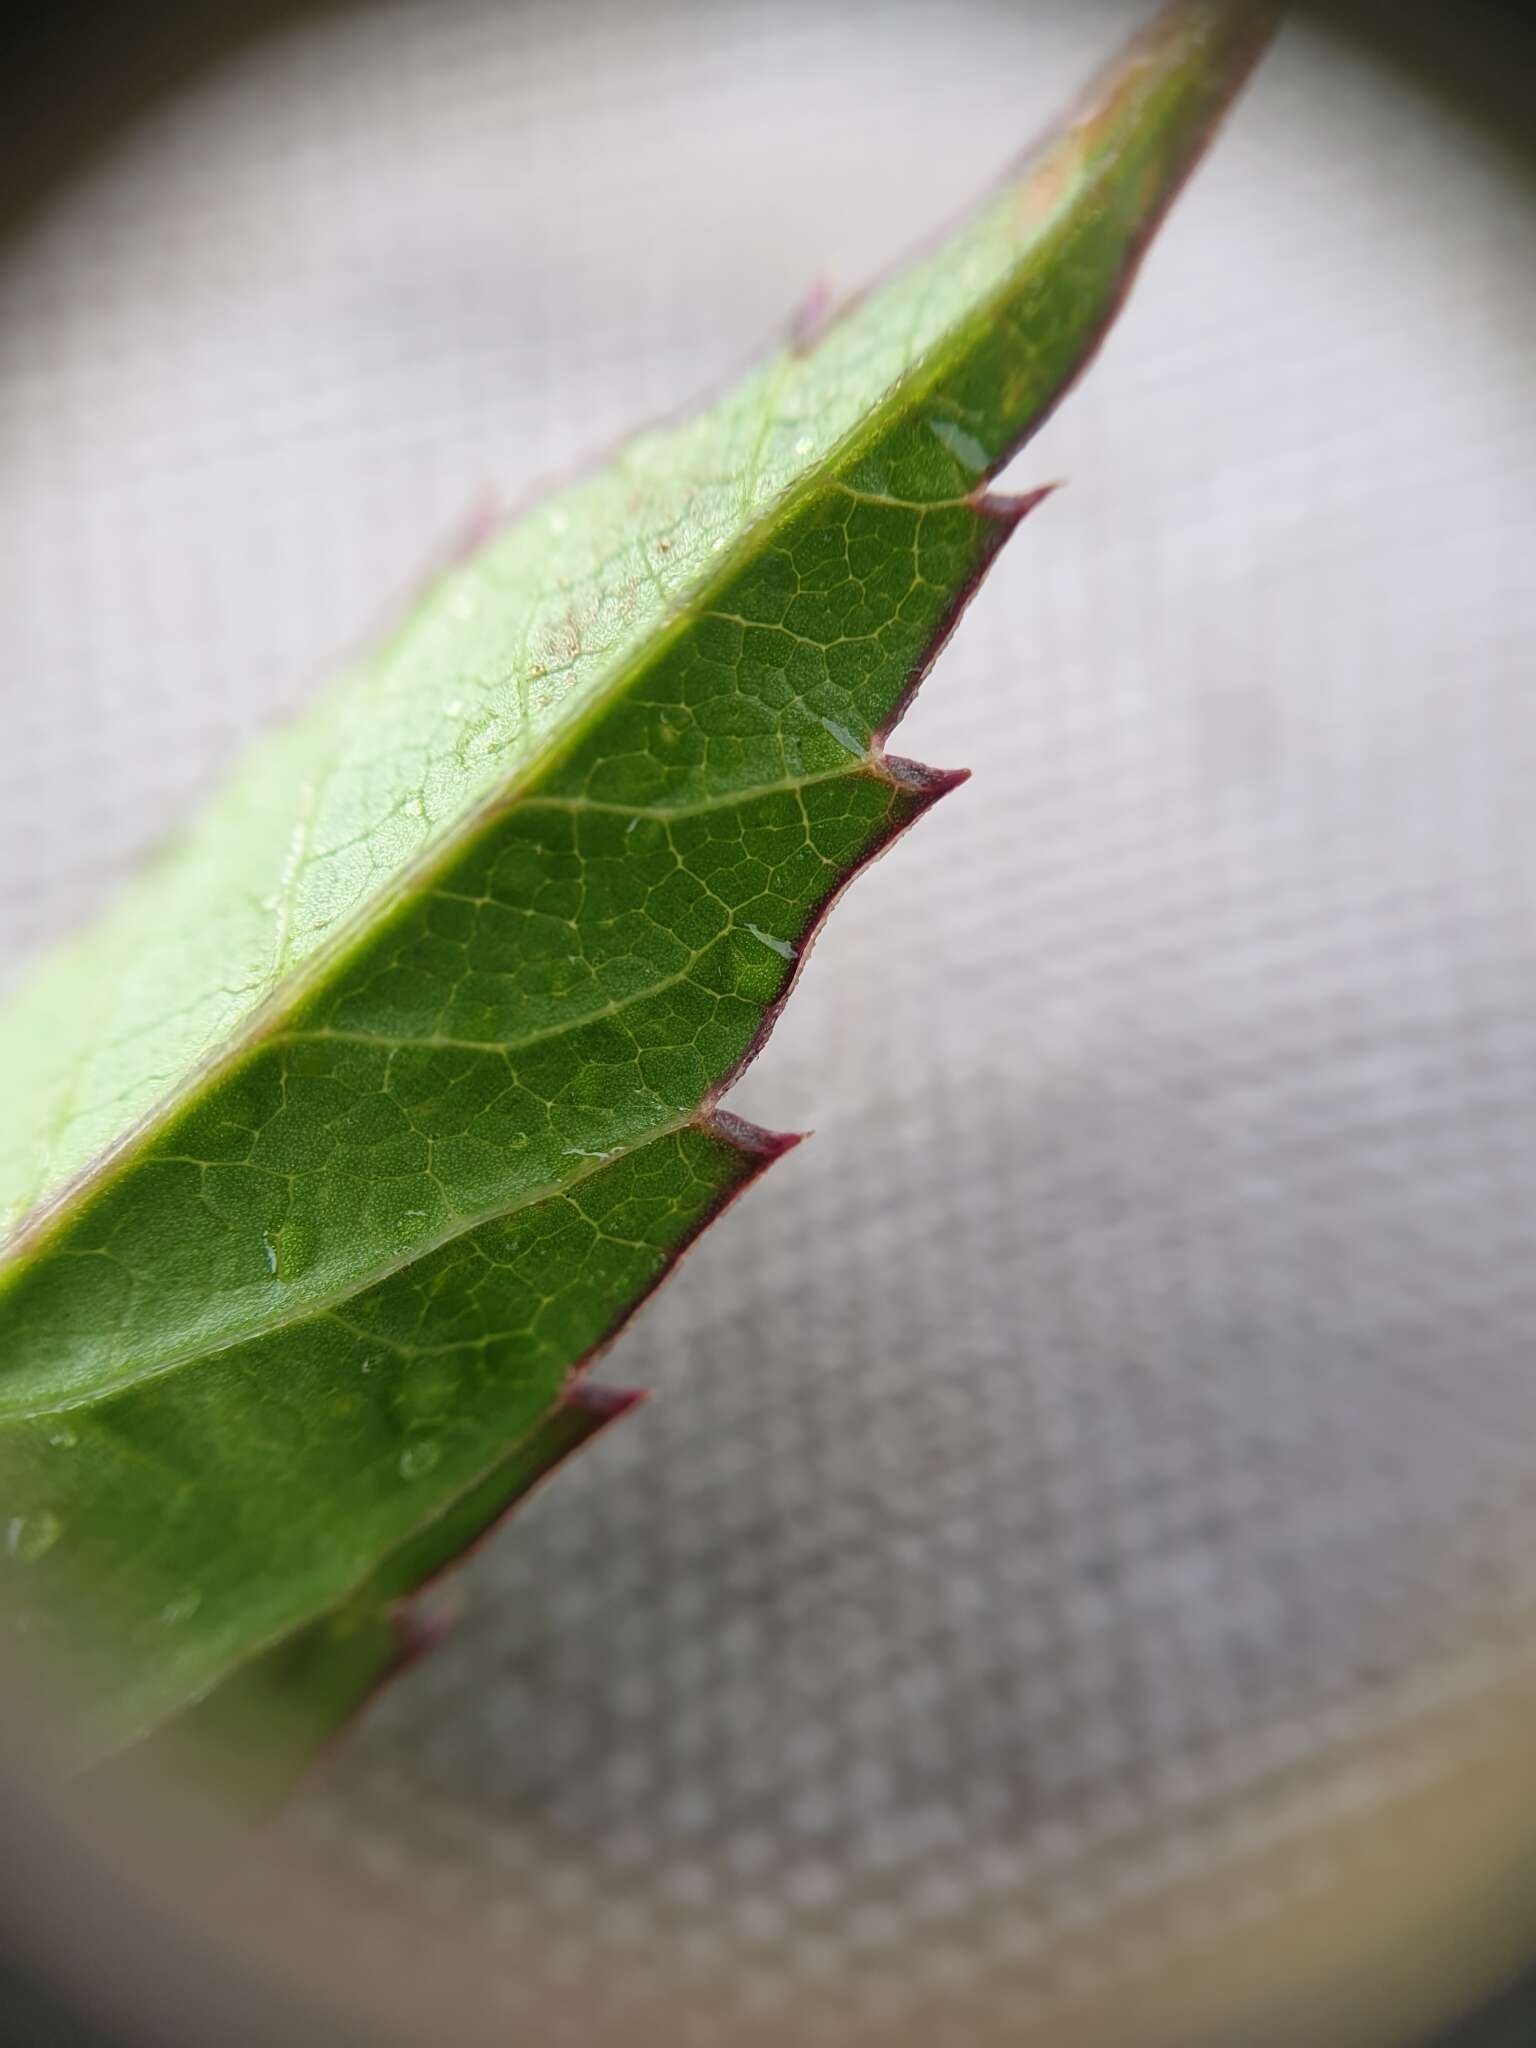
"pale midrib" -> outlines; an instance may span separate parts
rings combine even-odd
[[[310,1297],[289,1312],[254,1321],[227,1338],[186,1347],[114,1379],[39,1403],[9,1405],[0,1398],[0,1426],[47,1420],[101,1404],[174,1373],[331,1315],[340,1307],[377,1288],[467,1234],[569,1193],[613,1164],[691,1126],[708,1128],[710,1095],[698,1108],[656,1123],[642,1137],[598,1154],[585,1166],[522,1195],[513,1201],[455,1217],[452,1227],[419,1241],[396,1259],[382,1262],[363,1279]]]

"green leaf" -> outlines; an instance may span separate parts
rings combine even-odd
[[[432,1646],[445,1620],[411,1598],[474,1545],[567,1457],[639,1400],[635,1393],[579,1382],[475,1485],[385,1555],[349,1598],[244,1665],[145,1742],[123,1751],[95,1774],[98,1784],[119,1766],[142,1778],[146,1764],[155,1785],[188,1778],[248,1807],[267,1806],[382,1683]]]
[[[1068,126],[943,246],[811,336],[800,335],[729,397],[691,420],[647,433],[444,575],[391,643],[254,751],[220,801],[147,871],[105,924],[48,962],[0,1021],[7,1099],[0,1139],[0,1209],[17,1219],[0,1282],[0,1572],[18,1624],[60,1672],[59,1751],[70,1761],[104,1757],[184,1715],[207,1731],[275,1714],[296,1749],[333,1721],[397,1654],[393,1608],[587,1430],[572,1379],[716,1211],[784,1145],[722,1114],[717,1099],[762,1043],[821,915],[848,877],[956,780],[888,757],[882,743],[981,575],[1029,505],[983,486],[1048,411],[1099,340],[1154,226],[1260,45],[1253,16],[1197,3],[1164,16]]]

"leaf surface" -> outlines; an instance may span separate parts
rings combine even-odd
[[[251,753],[231,785],[90,935],[50,960],[0,1017],[0,1211],[14,1220],[0,1280],[0,1566],[18,1621],[71,1676],[59,1745],[71,1760],[106,1756],[193,1709],[209,1725],[286,1697],[304,1739],[330,1723],[399,1649],[392,1609],[588,1430],[572,1379],[707,1222],[784,1145],[716,1107],[767,1032],[821,915],[846,880],[956,780],[887,756],[883,740],[1029,498],[996,498],[984,485],[1048,411],[1100,339],[1152,230],[1258,49],[1263,29],[1248,12],[1194,3],[1163,16],[1069,123],[946,242],[692,419],[646,433],[443,575],[392,641]]]

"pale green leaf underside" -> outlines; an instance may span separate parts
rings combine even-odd
[[[1048,409],[1103,331],[1144,240],[1254,52],[1252,26],[1200,4],[1173,12],[1083,115],[942,247],[694,420],[649,432],[445,574],[390,644],[252,753],[228,790],[85,940],[50,960],[1,1018],[0,1209],[22,1220],[0,1288],[0,1551],[28,1629],[86,1667],[91,1701],[67,1747],[89,1754],[142,1732],[368,1584],[380,1560],[466,1497],[548,1416],[572,1373],[771,1149],[711,1109],[764,1032],[835,889],[946,785],[884,757],[880,739],[1018,514],[979,488]]]

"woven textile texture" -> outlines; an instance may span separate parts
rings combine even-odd
[[[899,736],[902,752],[978,772],[841,905],[736,1108],[816,1135],[719,1225],[601,1369],[657,1396],[553,1485],[469,1570],[459,1631],[380,1703],[283,1823],[287,1848],[357,1895],[357,1967],[406,1938],[420,1983],[473,1983],[477,2009],[543,2043],[674,2042],[1195,2040],[1175,1991],[1146,1992],[1146,2031],[1094,2016],[1115,1986],[1206,1971],[1239,1930],[1348,1893],[1395,1809],[1454,1787],[1519,1726],[1536,1631],[1536,1061],[1534,1057],[1536,208],[1496,146],[1351,47],[1290,27],[1171,221],[1101,362],[1018,464],[1017,480],[1070,479],[1009,547]],[[820,275],[851,287],[951,214],[1065,99],[1140,10],[959,0],[433,4],[332,13],[232,56],[114,139],[0,253],[0,932],[7,969],[102,898],[118,873],[402,596],[488,492],[505,501],[736,370]],[[1532,1848],[1514,1801],[1502,1855]]]

